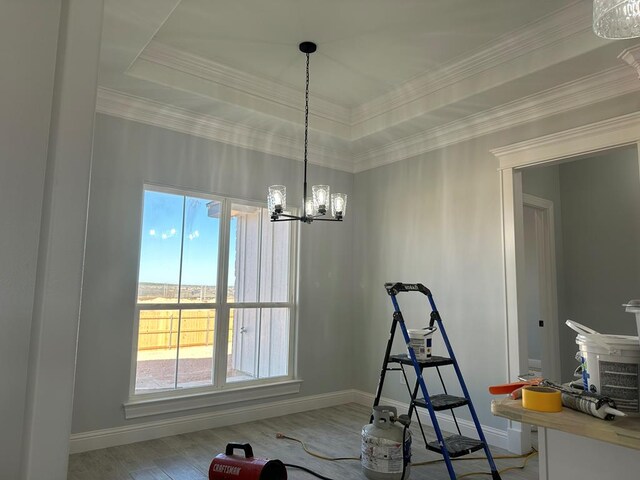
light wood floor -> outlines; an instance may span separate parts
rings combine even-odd
[[[317,459],[306,454],[299,444],[285,439],[276,439],[275,434],[281,432],[304,441],[315,451],[328,456],[359,456],[361,427],[369,421],[370,409],[356,403],[226,427],[201,431],[133,444],[70,455],[68,480],[206,480],[212,458],[223,451],[227,443],[234,441],[251,443],[256,457],[277,458],[285,463],[303,465],[335,480],[364,479],[359,461],[347,461],[333,462]],[[448,480],[447,470],[443,462],[432,465],[414,467],[411,473],[411,479]],[[533,456],[524,470],[515,470],[504,473],[501,477],[506,480],[538,480],[538,458]],[[412,459],[414,463],[441,458],[441,456],[425,450],[419,430],[412,428],[414,435],[413,440]],[[458,476],[472,472],[485,472],[489,470],[486,460],[454,461],[454,467]],[[316,478],[306,473],[289,467],[287,476],[291,480],[308,480]],[[499,469],[522,464],[522,459],[496,459]],[[508,455],[505,451],[492,447],[493,456]],[[486,479],[491,477],[474,475],[466,478]]]

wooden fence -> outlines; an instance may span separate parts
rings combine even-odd
[[[178,337],[180,337],[180,347],[201,346],[213,345],[215,326],[215,310],[182,310],[182,316],[178,310],[140,310],[138,350],[167,349],[178,347]],[[230,326],[234,325],[231,318]]]

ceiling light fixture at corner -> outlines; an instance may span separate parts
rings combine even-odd
[[[640,37],[640,0],[594,0],[593,5],[593,31],[600,37],[608,39],[626,39]]]
[[[281,221],[290,221],[299,220],[305,223],[310,223],[315,220],[328,221],[342,221],[346,213],[347,195],[342,193],[331,194],[329,185],[313,185],[311,199],[307,194],[307,172],[309,97],[309,60],[310,54],[315,52],[317,48],[315,43],[306,41],[299,44],[299,50],[306,55],[305,113],[304,148],[304,173],[302,207],[303,216],[296,216],[285,213],[286,209],[286,187],[282,185],[271,185],[268,190],[268,207],[272,222]]]

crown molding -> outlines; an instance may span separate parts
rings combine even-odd
[[[552,115],[587,106],[615,97],[640,90],[640,83],[627,67],[616,67],[568,83],[464,118],[388,144],[382,147],[357,153],[353,156],[355,173],[410,158],[421,154],[502,130],[545,118]]]
[[[310,144],[309,148],[311,163],[347,172],[356,173],[413,157],[425,153],[574,109],[585,107],[622,95],[640,90],[640,83],[630,68],[622,66],[610,69],[464,118],[387,144],[379,148],[350,153],[346,150],[338,156],[316,145]],[[127,119],[261,152],[301,161],[302,142],[298,139],[256,129],[240,124],[101,87],[98,90],[96,112]]]
[[[635,69],[639,79],[640,77],[640,45],[637,45],[626,49],[622,51],[618,57],[621,60],[629,64],[633,68]]]
[[[558,160],[578,155],[589,154],[612,148],[640,142],[640,111],[629,114],[529,140],[494,149],[490,152],[499,159],[501,170],[544,163],[553,160]]]
[[[148,62],[166,67],[172,70],[193,76],[235,91],[246,97],[246,105],[255,108],[257,99],[268,104],[283,106],[296,112],[296,118],[287,120],[299,121],[297,117],[303,110],[304,91],[271,79],[255,76],[199,56],[174,48],[162,43],[152,40],[139,55],[129,68],[127,73],[137,76],[135,72],[136,66],[139,62]],[[312,116],[335,124],[335,130],[349,133],[350,121],[350,109],[322,98],[317,97],[310,93],[310,100],[313,106]],[[224,97],[217,99],[224,101]],[[241,100],[236,98],[238,104]]]
[[[202,114],[99,86],[97,94],[96,112],[163,128],[240,147],[303,162],[303,143],[301,139],[293,138],[249,127],[241,124]],[[348,151],[339,157],[310,142],[309,149],[309,163],[342,171],[353,172]]]
[[[415,116],[423,113],[421,108],[410,108],[411,104],[417,103],[426,97],[461,81],[480,74],[490,69],[495,68],[544,47],[551,47],[575,35],[590,31],[592,16],[591,6],[582,1],[577,1],[530,24],[519,31],[507,33],[470,55],[466,55],[446,64],[438,69],[418,76],[390,92],[352,109],[351,124],[356,130],[361,125],[400,109],[406,112],[396,112],[396,119]]]

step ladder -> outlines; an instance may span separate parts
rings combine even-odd
[[[495,464],[458,364],[430,290],[421,284],[395,283],[386,283],[385,288],[392,301],[394,309],[392,324],[373,406],[379,405],[385,378],[387,371],[402,371],[411,399],[408,415],[411,419],[414,412],[427,449],[443,456],[451,480],[457,479],[452,463],[452,459],[483,449],[490,467],[492,480],[501,480]],[[396,296],[402,292],[418,292],[427,296],[431,310],[429,327],[433,327],[436,323],[441,334],[448,352],[448,357],[433,356],[425,360],[417,360],[413,349],[410,344],[410,339]],[[465,406],[469,408],[477,433],[478,439],[463,436],[453,410]],[[448,395],[439,367],[453,365],[464,397]],[[436,416],[436,411],[450,410],[458,433],[444,438]],[[443,388],[444,394],[430,395],[423,376],[424,368],[435,368]],[[428,411],[437,439],[428,443],[417,409],[422,408]],[[394,337],[398,324],[407,346],[408,354],[391,354]],[[405,366],[413,366],[416,376],[416,381],[412,391],[406,376]],[[418,398],[418,393],[422,394],[422,398]]]

